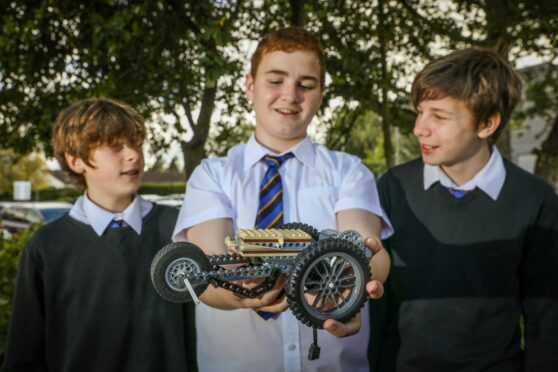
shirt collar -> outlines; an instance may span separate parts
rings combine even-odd
[[[264,156],[268,154],[276,156],[282,155],[289,152],[292,152],[294,156],[304,164],[310,167],[313,167],[315,159],[315,150],[313,144],[308,136],[291,148],[279,154],[273,153],[258,142],[255,137],[253,132],[246,144],[244,152],[244,170],[249,168],[261,160]]]
[[[460,186],[456,186],[451,180],[443,171],[440,166],[434,165],[424,164],[423,175],[425,191],[438,181],[446,187],[458,188],[462,190],[471,190],[477,187],[490,196],[493,200],[497,200],[505,181],[506,172],[503,159],[497,148],[493,146],[491,156],[487,164],[471,180]]]
[[[138,196],[136,196],[130,205],[122,212],[114,213],[107,210],[99,206],[89,199],[86,193],[83,194],[82,205],[83,211],[87,220],[96,233],[101,236],[113,219],[122,220],[134,230],[138,235],[141,234],[142,224],[142,198]]]

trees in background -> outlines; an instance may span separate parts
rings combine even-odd
[[[0,124],[1,147],[15,149],[23,153],[37,147],[49,153],[51,124],[61,108],[78,99],[98,95],[120,99],[137,108],[151,123],[149,142],[155,152],[166,154],[169,143],[180,143],[187,175],[208,153],[221,154],[233,143],[246,137],[250,127],[245,116],[249,109],[243,97],[243,78],[253,44],[263,33],[290,23],[303,25],[321,37],[327,54],[330,81],[320,118],[328,129],[327,143],[332,147],[352,151],[369,161],[380,171],[416,154],[406,148],[414,117],[408,94],[413,75],[429,60],[454,48],[472,45],[490,47],[511,60],[533,52],[557,65],[558,3],[551,1],[468,0],[464,1],[315,0],[241,1],[185,1],[124,2],[115,0],[94,0],[86,2],[44,0],[37,2],[4,2],[0,14]],[[551,163],[541,163],[536,172],[558,173]],[[541,160],[553,147],[544,145],[540,150]],[[507,142],[499,144],[506,154]],[[403,140],[394,141],[393,135]],[[386,166],[380,166],[383,157]]]
[[[14,181],[31,181],[32,190],[39,190],[48,187],[47,172],[47,168],[45,160],[40,154],[32,153],[25,155],[18,154],[10,149],[0,149],[0,195],[13,193],[13,185]]]
[[[126,101],[148,118],[154,113],[165,114],[175,118],[174,122],[159,122],[151,131],[151,143],[161,148],[166,139],[180,142],[183,149],[187,172],[205,156],[204,147],[216,101],[229,102],[244,61],[236,59],[241,41],[247,38],[246,33],[253,32],[250,7],[242,1],[179,1],[127,2],[108,0],[97,0],[85,2],[66,0],[55,2],[45,0],[40,2],[5,2],[1,12],[0,55],[0,110],[2,145],[24,152],[39,146],[49,154],[51,124],[61,108],[76,100],[90,96],[105,96]]]

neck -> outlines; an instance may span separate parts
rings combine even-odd
[[[307,137],[305,136],[300,138],[285,140],[261,139],[256,132],[255,138],[258,143],[267,149],[276,154],[280,154],[289,150],[296,145],[302,141]]]
[[[482,146],[482,148],[467,159],[461,160],[453,164],[441,165],[441,168],[448,177],[458,186],[462,185],[474,178],[486,165],[490,159],[491,153],[491,148],[488,146]]]

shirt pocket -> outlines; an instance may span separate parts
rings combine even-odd
[[[316,187],[301,189],[297,192],[297,206],[299,221],[311,225],[317,229],[322,230],[327,228],[336,229],[336,219],[334,210],[338,192],[337,188],[333,187],[322,186],[320,187]]]

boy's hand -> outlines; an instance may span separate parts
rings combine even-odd
[[[359,313],[351,320],[345,324],[335,320],[329,319],[324,322],[324,329],[336,337],[346,337],[355,334],[360,330],[361,324],[361,317]],[[382,297],[384,292],[383,284],[377,280],[372,280],[366,284],[366,290],[370,298],[374,299],[378,299]],[[381,241],[375,237],[368,237],[365,241],[367,247],[371,250],[373,255],[382,250],[383,247]]]
[[[366,290],[370,298],[374,299],[378,299],[382,297],[384,292],[384,288],[382,282],[374,279],[368,282],[366,286]],[[369,237],[364,240],[366,245],[371,251],[373,257],[377,253],[383,250],[383,246],[381,240],[377,237]],[[370,267],[372,268],[372,263],[371,259],[369,262]],[[372,272],[374,276],[374,271],[372,271]]]
[[[251,308],[255,310],[269,312],[277,313],[285,311],[288,307],[287,301],[283,290],[287,280],[286,275],[282,274],[279,277],[274,287],[260,296],[251,299],[237,296],[238,304],[240,308]],[[261,284],[264,279],[257,279],[255,280],[246,280],[241,284],[246,288],[251,289]]]

